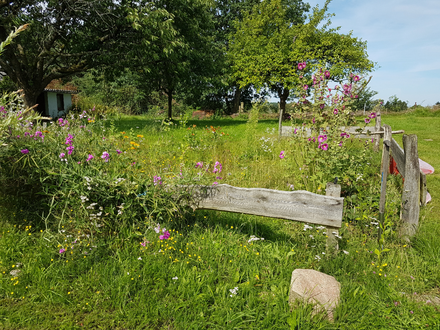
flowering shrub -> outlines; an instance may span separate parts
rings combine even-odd
[[[327,182],[338,180],[343,186],[343,192],[357,191],[356,183],[364,180],[368,175],[363,172],[371,172],[372,155],[371,140],[363,142],[350,136],[345,130],[349,126],[355,123],[351,106],[353,102],[357,97],[357,93],[365,84],[362,78],[357,75],[350,74],[347,82],[337,85],[333,88],[329,86],[331,77],[330,71],[320,68],[312,77],[311,86],[300,83],[305,88],[297,88],[301,96],[296,105],[303,117],[303,126],[311,132],[311,137],[306,137],[295,131],[294,137],[301,141],[303,160],[303,184],[308,191],[322,191]],[[362,130],[375,116],[374,111],[364,120],[365,126],[358,130]],[[312,101],[309,101],[308,91],[310,92]],[[302,65],[300,70],[304,69],[306,65]],[[301,76],[303,81],[307,81],[305,77]]]

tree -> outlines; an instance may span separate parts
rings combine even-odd
[[[18,87],[24,90],[25,96],[25,105],[30,106],[35,105],[38,96],[53,79],[63,78],[88,69],[108,60],[116,44],[130,27],[125,20],[126,1],[95,0],[65,0],[33,1],[29,0],[21,1],[4,0],[0,2],[0,39],[4,39],[11,30],[18,24],[29,23],[29,28],[18,36],[4,52],[0,60],[1,71],[5,72]]]
[[[395,95],[394,95],[389,98],[389,100],[385,103],[384,108],[388,111],[392,111],[396,112],[403,111],[408,109],[408,101],[405,101],[407,102],[401,100]]]
[[[354,100],[352,104],[352,108],[356,110],[362,110],[371,111],[377,103],[377,100],[373,100],[373,97],[379,92],[370,89],[369,87],[365,87],[357,94],[358,98]]]
[[[147,13],[151,11],[149,2],[145,2],[137,9],[131,11],[129,18],[136,28],[143,43],[134,46],[131,52],[132,67],[137,68],[150,83],[152,90],[159,90],[165,93],[168,99],[168,117],[172,118],[172,99],[178,93],[197,94],[200,90],[204,90],[209,83],[209,79],[213,70],[213,55],[217,51],[213,42],[213,24],[211,7],[212,3],[208,0],[195,0],[191,1],[181,0],[159,0],[154,2],[154,7],[166,11],[169,16],[168,20],[170,27],[169,34],[156,29],[151,29]]]
[[[265,0],[255,7],[250,15],[245,16],[242,22],[237,24],[237,31],[230,40],[231,46],[230,55],[234,64],[234,75],[238,78],[241,87],[252,83],[256,88],[268,88],[277,94],[280,99],[281,114],[285,110],[286,102],[292,90],[300,84],[300,76],[307,76],[311,79],[314,68],[323,65],[331,69],[332,79],[338,81],[342,80],[350,72],[358,73],[370,71],[374,68],[374,63],[368,60],[366,50],[366,43],[349,35],[342,35],[338,33],[338,29],[328,29],[329,17],[326,13],[329,1],[328,0],[322,9],[315,7],[307,22],[293,21],[288,14],[288,9],[281,0]],[[304,62],[306,69],[302,69]]]
[[[243,18],[250,14],[254,8],[262,1],[260,0],[215,0],[216,5],[214,17],[215,27],[215,39],[222,51],[218,56],[217,60],[219,71],[216,81],[216,88],[214,94],[219,96],[225,100],[227,104],[227,108],[237,113],[240,101],[250,103],[255,94],[251,85],[244,86],[240,86],[238,78],[234,75],[231,58],[227,55],[229,51],[229,41],[236,32],[236,27],[239,22],[242,22]],[[301,0],[282,0],[283,5],[287,8],[286,16],[292,21],[296,22],[300,22],[304,20],[303,14],[309,10],[310,5],[302,2]]]

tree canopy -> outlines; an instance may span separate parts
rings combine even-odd
[[[339,34],[337,29],[329,29],[329,15],[327,14],[328,0],[322,9],[315,7],[307,22],[295,21],[288,15],[289,11],[282,0],[265,0],[255,7],[251,14],[245,16],[242,22],[237,22],[237,30],[230,40],[230,54],[234,67],[234,74],[238,79],[241,87],[251,84],[258,88],[268,88],[279,95],[281,109],[285,108],[286,101],[292,89],[300,83],[299,76],[310,75],[318,65],[324,65],[331,70],[332,79],[337,80],[341,79],[350,72],[364,72],[371,71],[374,67],[374,63],[367,58],[366,43],[354,37],[350,34],[346,35]],[[299,63],[305,63],[306,71],[298,67]]]

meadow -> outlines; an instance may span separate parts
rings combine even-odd
[[[0,266],[0,324],[3,329],[378,329],[440,329],[440,277],[439,204],[440,180],[437,172],[427,177],[432,202],[422,208],[419,232],[409,243],[400,239],[396,233],[399,222],[402,181],[399,176],[390,176],[385,221],[385,249],[379,256],[373,252],[380,248],[377,241],[380,154],[372,151],[371,142],[347,138],[348,159],[320,161],[323,150],[311,151],[296,137],[278,139],[276,120],[258,120],[258,112],[251,114],[249,119],[192,120],[187,116],[171,122],[145,116],[124,116],[101,118],[89,111],[47,125],[27,127],[1,151]],[[340,231],[339,252],[333,256],[325,249],[325,229],[279,219],[203,210],[194,211],[179,202],[191,197],[183,194],[177,196],[168,186],[198,183],[212,185],[223,183],[243,187],[258,187],[282,190],[305,190],[325,194],[325,183],[336,176],[341,184],[345,200],[343,227]],[[341,283],[341,301],[334,314],[335,322],[329,322],[323,314],[312,314],[313,307],[300,304],[288,306],[288,293],[292,271],[297,268],[314,269],[333,276]],[[414,113],[382,116],[382,122],[419,136],[419,157],[440,169],[440,157],[436,149],[438,145],[440,117],[436,114]]]

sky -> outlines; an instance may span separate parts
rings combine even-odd
[[[352,35],[367,42],[367,50],[370,60],[377,63],[378,68],[370,74],[372,79],[368,86],[373,90],[378,92],[374,99],[382,99],[386,102],[391,96],[396,95],[400,100],[408,101],[408,107],[415,104],[427,106],[440,102],[440,0],[367,0],[333,0],[329,5],[328,13],[336,14],[331,19],[332,23],[331,27],[341,27],[340,33],[346,34],[352,31]],[[317,5],[322,8],[326,0],[303,0],[313,7]]]

